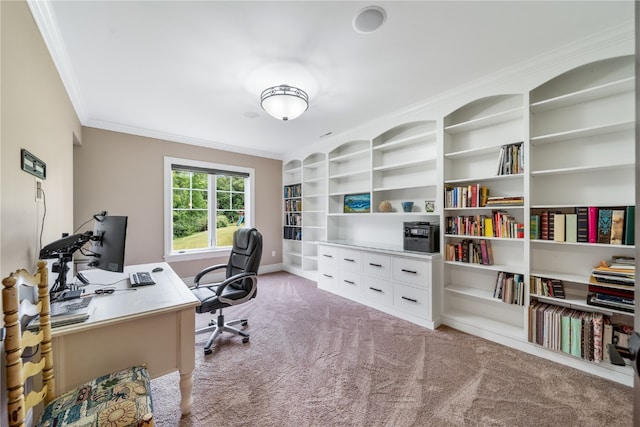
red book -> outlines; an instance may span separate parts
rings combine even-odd
[[[541,212],[540,218],[541,229],[540,238],[543,240],[549,240],[549,211],[545,210]]]
[[[471,207],[478,207],[479,205],[478,200],[478,196],[479,184],[476,184],[472,186],[471,191]]]
[[[590,206],[588,209],[588,243],[598,243],[598,207]]]

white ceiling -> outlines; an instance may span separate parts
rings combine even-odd
[[[633,21],[634,1],[288,1],[30,1],[30,5],[83,125],[276,158],[316,142],[327,133],[339,134],[381,116],[424,101],[436,95],[558,48]],[[311,107],[299,118],[285,123],[268,116],[259,106],[259,95],[266,87],[285,83],[308,91]],[[383,7],[388,15],[385,24],[373,33],[360,34],[351,25],[358,11],[371,4]]]

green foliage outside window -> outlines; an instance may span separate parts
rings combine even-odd
[[[194,172],[173,170],[173,241],[174,249],[199,249],[208,247],[209,211],[208,201],[209,191],[209,174],[202,172]],[[230,233],[219,233],[223,229],[237,228],[239,219],[244,213],[245,191],[245,177],[215,175],[216,231],[216,237],[225,236]],[[227,237],[223,241],[217,241],[215,246],[227,246],[231,244]]]

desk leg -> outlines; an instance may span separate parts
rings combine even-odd
[[[192,371],[184,374],[180,372],[180,381],[181,401],[180,405],[181,407],[181,411],[183,416],[187,415],[191,413],[193,399],[192,398],[193,375]]]
[[[183,416],[190,414],[192,407],[192,402],[193,374],[195,367],[195,310],[191,308],[182,311],[180,315],[180,329],[179,346],[180,350],[178,370],[180,374],[181,410]]]

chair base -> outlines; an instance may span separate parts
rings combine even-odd
[[[205,345],[204,350],[205,355],[212,354],[213,350],[211,348],[216,338],[223,332],[228,332],[243,337],[242,342],[246,344],[249,340],[249,334],[239,329],[232,327],[239,324],[244,327],[246,327],[249,321],[245,318],[238,319],[227,322],[224,321],[224,316],[220,313],[218,316],[217,321],[211,320],[208,326],[200,329],[196,330],[196,334],[206,333],[212,331],[212,333]]]

